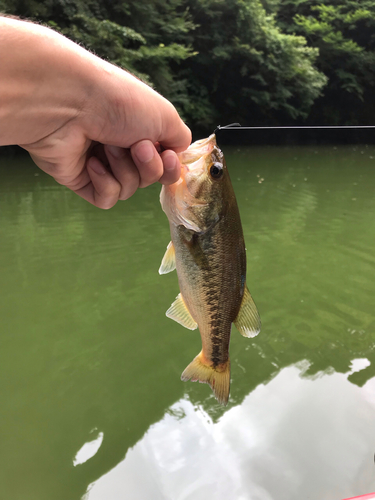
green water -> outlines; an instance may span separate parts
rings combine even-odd
[[[263,326],[259,337],[246,340],[234,329],[231,342],[232,378],[229,406],[220,408],[207,385],[180,382],[180,373],[200,350],[199,331],[190,332],[164,316],[178,292],[176,273],[159,277],[157,270],[169,240],[168,223],[158,201],[160,185],[139,191],[132,199],[104,212],[91,206],[38,170],[30,160],[0,160],[0,213],[0,498],[6,500],[207,500],[334,500],[375,491],[375,216],[375,148],[368,146],[224,149],[241,212],[247,248],[249,287],[259,308]]]

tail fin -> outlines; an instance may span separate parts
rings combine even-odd
[[[204,363],[203,353],[201,352],[187,367],[181,375],[181,380],[186,381],[190,380],[194,382],[197,381],[209,384],[214,393],[215,397],[221,405],[227,405],[229,396],[230,384],[230,360],[220,365],[215,368]]]

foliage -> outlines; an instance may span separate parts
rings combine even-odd
[[[304,36],[310,46],[319,49],[319,57],[316,62],[317,66],[327,77],[329,82],[325,92],[324,98],[317,102],[317,107],[312,118],[319,119],[324,122],[341,124],[346,123],[373,123],[374,109],[372,105],[375,79],[375,2],[371,0],[318,0],[280,0],[278,4],[273,6],[273,10],[277,13],[278,24],[287,32]]]
[[[305,117],[314,101],[319,95],[326,81],[325,77],[314,68],[317,51],[306,46],[306,41],[301,37],[283,34],[258,0],[189,0],[189,4],[191,15],[197,25],[190,42],[198,53],[188,64],[190,69],[199,82],[208,92],[215,111],[222,122],[239,121],[251,123],[267,120],[268,122],[287,117]]]
[[[372,123],[375,61],[375,0],[246,0],[150,0],[146,2],[131,0],[0,0],[0,10],[45,23],[104,58],[134,73],[172,101],[190,126],[202,133],[211,130],[215,125],[236,121],[246,124],[279,123],[308,119],[312,122],[327,123]]]

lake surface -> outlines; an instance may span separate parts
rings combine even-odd
[[[232,376],[230,403],[225,408],[218,406],[208,385],[180,381],[181,373],[201,348],[199,332],[185,329],[164,315],[179,291],[175,272],[160,277],[157,270],[169,240],[169,225],[159,203],[160,185],[138,191],[134,197],[108,211],[98,210],[55,182],[26,159],[0,159],[0,309],[0,498],[8,500],[285,500],[336,500],[375,491],[375,147],[358,146],[224,148],[241,214],[247,248],[248,284],[262,317],[262,330],[258,337],[246,340],[233,327],[231,344]]]

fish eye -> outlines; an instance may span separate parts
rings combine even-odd
[[[210,168],[210,174],[213,179],[219,179],[222,177],[223,173],[223,167],[221,163],[214,163]]]

